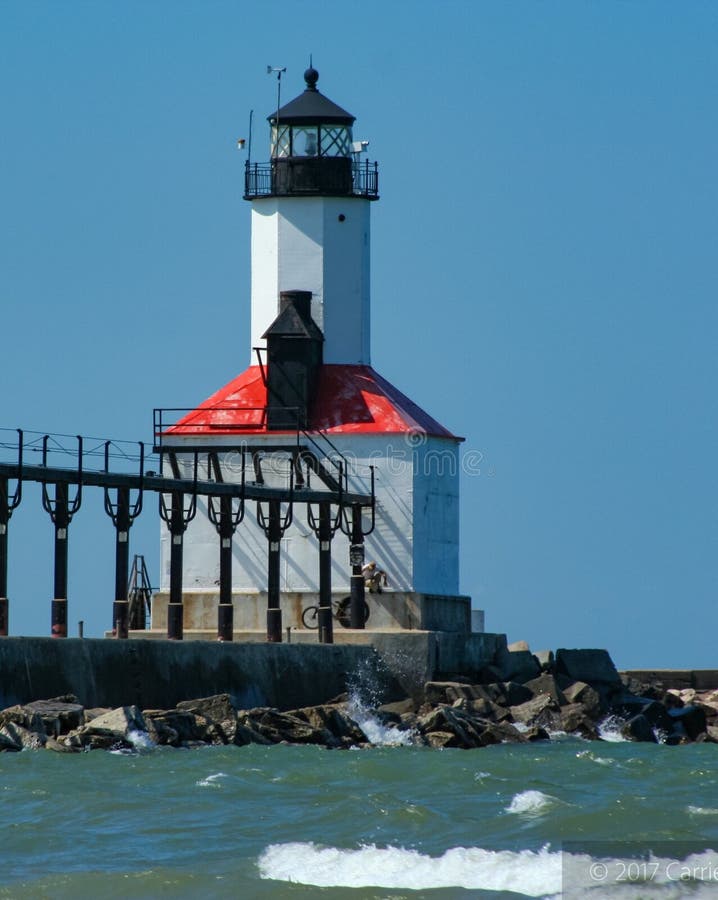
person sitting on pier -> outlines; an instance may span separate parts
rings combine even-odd
[[[381,593],[383,588],[388,586],[388,578],[386,572],[378,568],[376,562],[372,561],[362,566],[362,572],[365,582],[365,587],[372,593]]]

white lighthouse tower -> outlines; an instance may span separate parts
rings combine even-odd
[[[459,439],[377,373],[370,361],[370,208],[378,198],[378,166],[363,158],[365,143],[353,141],[354,117],[317,90],[318,72],[310,67],[305,73],[306,90],[270,116],[270,159],[246,165],[245,197],[251,204],[251,365],[212,396],[172,422],[161,421],[157,436],[164,464],[187,476],[197,466],[209,476],[242,484],[247,500],[235,508],[235,527],[219,534],[217,510],[199,498],[196,515],[183,533],[183,557],[171,556],[179,531],[163,530],[161,589],[153,607],[153,628],[161,630],[180,615],[185,635],[215,637],[220,608],[220,637],[247,636],[263,634],[266,619],[270,639],[277,640],[282,628],[303,629],[302,612],[311,605],[341,602],[359,588],[362,557],[387,573],[382,593],[365,593],[368,621],[339,617],[343,625],[457,631],[470,630],[470,599],[459,595]]]

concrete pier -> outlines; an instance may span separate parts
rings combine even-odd
[[[72,693],[87,707],[135,704],[142,708],[170,708],[180,701],[227,692],[241,709],[263,705],[288,709],[321,703],[341,693],[360,680],[389,699],[418,694],[426,681],[448,674],[475,674],[507,646],[504,635],[427,632],[390,633],[346,632],[347,641],[334,644],[316,644],[316,633],[306,633],[313,643],[289,643],[146,640],[64,639],[29,637],[7,637],[0,639],[0,707]]]

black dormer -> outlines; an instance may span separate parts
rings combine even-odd
[[[315,395],[319,370],[322,363],[323,334],[311,316],[311,291],[285,291],[280,293],[280,313],[263,336],[267,343],[267,428],[273,430],[283,430],[307,427],[311,404]]]
[[[377,164],[359,160],[361,150],[353,142],[352,128],[355,117],[321,93],[316,86],[320,74],[312,66],[304,72],[306,88],[301,94],[268,116],[271,131],[270,164],[246,162],[245,199],[265,196],[321,195],[326,196],[359,196],[371,199],[378,199],[378,179]]]

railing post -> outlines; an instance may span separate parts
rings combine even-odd
[[[282,618],[280,604],[280,543],[281,539],[280,500],[270,500],[268,503],[269,507],[268,548],[268,597],[267,620],[267,642],[282,642]]]
[[[320,642],[333,643],[333,629],[331,599],[331,547],[332,529],[330,503],[326,500],[319,503],[319,527],[318,531],[319,545],[319,600],[318,621]]]

